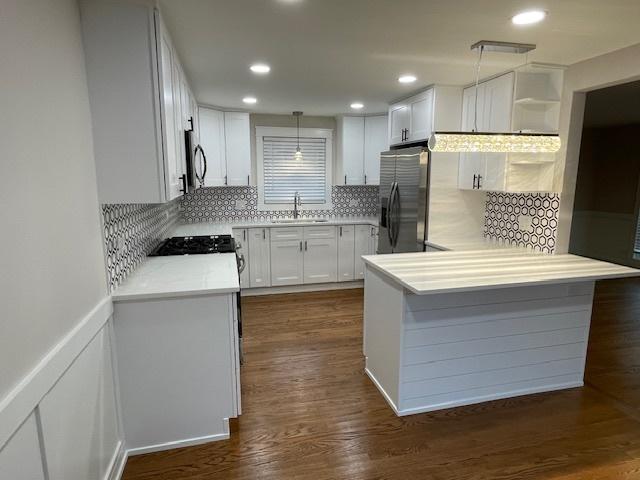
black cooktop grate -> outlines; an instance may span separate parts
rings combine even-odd
[[[235,242],[231,235],[216,235],[214,236],[198,236],[176,237],[169,238],[165,240],[155,249],[148,256],[194,255],[198,254],[225,253],[235,252]]]

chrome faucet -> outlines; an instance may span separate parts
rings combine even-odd
[[[298,208],[301,204],[301,198],[297,190],[294,194],[294,206],[293,219],[297,219],[299,215]]]

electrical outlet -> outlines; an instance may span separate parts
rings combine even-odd
[[[532,224],[532,216],[530,215],[520,215],[518,218],[518,225],[520,230],[526,232],[530,231]]]
[[[239,210],[246,209],[247,205],[247,201],[245,200],[237,199],[239,200],[235,200],[235,209]]]
[[[116,237],[115,244],[117,253],[119,256],[123,256],[125,254],[127,250],[127,246],[124,237],[120,235],[120,236]]]

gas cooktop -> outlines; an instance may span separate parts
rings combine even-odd
[[[224,253],[231,253],[236,251],[235,242],[231,235],[215,235],[213,236],[198,236],[176,237],[169,238],[165,240],[155,249],[148,256],[192,255],[197,254]]]

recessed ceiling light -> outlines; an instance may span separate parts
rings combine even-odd
[[[252,64],[250,68],[251,71],[258,74],[266,74],[270,72],[270,66],[265,64]]]
[[[529,11],[521,12],[512,17],[512,23],[516,25],[525,25],[534,24],[539,22],[543,20],[546,16],[546,12],[542,10],[531,10]]]
[[[412,75],[403,75],[398,78],[398,80],[399,82],[405,84],[412,83],[416,81],[417,80],[416,76]]]
[[[245,97],[241,100],[246,104],[255,104],[257,103],[257,99],[255,97],[247,96],[249,97]]]
[[[354,109],[358,110],[363,108],[365,106],[361,103],[359,102],[355,102],[350,105],[350,106],[353,110]]]

